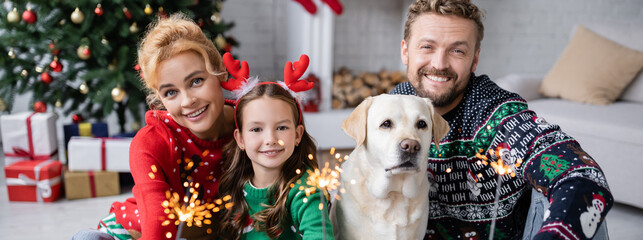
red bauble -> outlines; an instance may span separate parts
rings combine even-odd
[[[136,71],[140,71],[141,69],[139,64],[136,64],[134,67],[134,68]]]
[[[123,7],[123,12],[126,18],[131,19],[132,17],[131,12],[125,7],[124,9]]]
[[[36,13],[32,10],[29,9],[29,10],[24,11],[22,15],[22,19],[27,23],[30,24],[34,23],[37,19],[37,17]]]
[[[51,75],[49,73],[45,72],[41,74],[41,78],[42,82],[46,84],[50,84],[52,81],[53,80]]]
[[[101,16],[102,16],[104,12],[103,11],[102,7],[101,7],[99,3],[98,5],[95,9],[94,11],[96,15]]]
[[[86,49],[82,49],[84,50],[82,51],[84,55],[89,56],[91,53],[89,49],[88,48],[84,48]]]
[[[63,66],[59,61],[55,60],[50,63],[51,70],[55,72],[61,72],[63,68]]]
[[[47,105],[42,101],[38,101],[34,103],[33,107],[35,112],[38,112],[42,113],[46,112],[47,108]]]
[[[73,114],[72,117],[73,123],[76,123],[77,124],[83,121],[83,120],[82,116],[77,114]]]
[[[53,55],[58,55],[60,53],[60,49],[57,49],[56,50],[55,45],[53,42],[49,44],[49,48],[52,52]]]
[[[230,43],[226,43],[225,50],[225,52],[231,52],[232,46]]]

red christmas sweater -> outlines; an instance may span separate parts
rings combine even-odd
[[[171,117],[167,111],[155,110],[147,112],[145,118],[147,125],[139,131],[133,139],[130,148],[130,168],[135,184],[132,190],[135,198],[130,198],[123,202],[113,202],[110,212],[115,214],[117,222],[127,229],[137,230],[142,233],[141,239],[166,239],[168,235],[173,239],[176,235],[177,227],[173,223],[163,227],[161,223],[168,218],[161,203],[166,200],[166,191],[178,193],[182,199],[186,191],[182,184],[191,176],[193,183],[199,183],[199,198],[211,203],[218,193],[219,179],[222,173],[221,167],[222,161],[222,147],[232,139],[232,134],[222,137],[215,141],[207,141],[200,139],[194,135],[186,128],[178,125]],[[188,164],[189,161],[193,161],[193,165]]]

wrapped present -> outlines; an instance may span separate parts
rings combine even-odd
[[[106,123],[98,122],[100,123],[83,123],[64,125],[63,129],[64,133],[65,143],[65,148],[68,149],[68,144],[70,140],[73,136],[99,137],[108,137],[108,128]]]
[[[60,197],[62,181],[61,183],[62,164],[56,160],[31,160],[27,161],[20,161],[5,167],[6,184],[8,191],[8,196],[10,201],[52,202],[56,200]]]
[[[5,165],[8,166],[19,161],[28,160],[38,160],[57,159],[58,146],[56,132],[56,116],[52,113],[46,113],[25,112],[21,113],[0,116],[2,137]]]
[[[120,194],[119,174],[118,172],[98,171],[66,171],[64,175],[65,193],[67,199],[93,198],[98,197],[116,195]]]
[[[72,137],[69,143],[68,154],[68,166],[70,171],[106,171],[129,172],[129,147],[133,138],[103,138],[81,137]]]

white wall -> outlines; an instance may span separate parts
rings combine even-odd
[[[534,74],[545,75],[553,65],[566,46],[572,30],[577,23],[604,21],[643,21],[643,0],[547,0],[473,0],[477,5],[486,11],[485,32],[477,74],[485,73],[494,79],[513,73]]]

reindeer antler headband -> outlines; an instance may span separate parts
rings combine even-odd
[[[231,76],[226,82],[221,82],[221,86],[225,89],[234,92],[237,98],[235,105],[235,127],[238,128],[238,121],[236,117],[237,106],[240,98],[246,94],[256,86],[266,84],[276,84],[289,91],[295,100],[299,117],[298,125],[301,124],[302,115],[299,103],[296,93],[306,91],[311,89],[314,87],[314,83],[299,78],[305,73],[309,64],[309,57],[304,54],[301,55],[299,60],[293,63],[289,61],[284,65],[284,82],[263,82],[259,83],[258,80],[249,81],[249,67],[246,61],[235,60],[229,52],[228,52],[223,55],[223,62]]]

